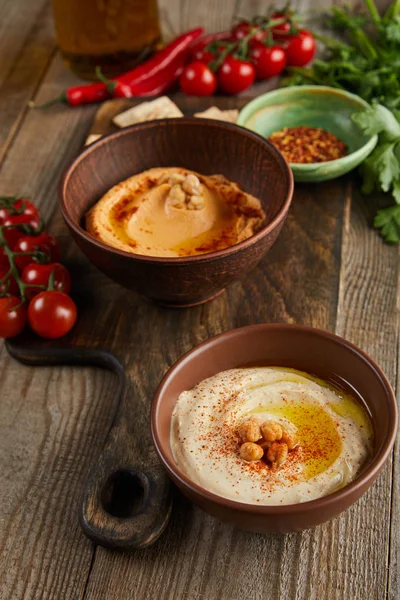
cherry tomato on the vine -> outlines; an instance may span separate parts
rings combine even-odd
[[[213,61],[215,57],[214,56],[211,52],[205,49],[198,49],[194,54],[194,61],[199,61],[207,65]]]
[[[9,266],[9,260],[7,255],[4,249],[0,245],[0,269],[7,269]]]
[[[278,25],[273,26],[271,29],[274,38],[286,38],[290,34],[291,28],[291,24],[289,20],[286,21]],[[287,15],[280,13],[273,13],[270,18],[273,20],[283,19],[287,19]]]
[[[196,53],[203,50],[211,44],[214,44],[219,41],[232,41],[232,31],[224,31],[220,32],[209,34],[195,40],[190,47],[189,51],[189,55],[192,60],[197,60]]]
[[[285,47],[287,64],[291,66],[305,66],[311,61],[315,54],[316,50],[316,44],[315,39],[311,33],[305,30],[301,30],[295,35],[288,38],[288,42],[286,48]]]
[[[250,57],[255,69],[256,77],[261,80],[276,76],[282,72],[286,65],[286,54],[282,47],[276,45],[274,46],[267,46],[259,42],[255,42],[252,46],[250,53]]]
[[[24,236],[20,238],[12,248],[13,252],[31,253],[39,250],[44,254],[47,259],[47,262],[56,262],[59,258],[59,251],[57,243],[54,237],[43,231],[39,236]],[[32,255],[28,254],[25,256],[15,256],[15,265],[21,270],[33,261]]]
[[[19,215],[13,215],[8,217],[4,220],[3,225],[8,226],[15,226],[15,227],[26,225],[24,226],[29,226],[32,230],[32,234],[35,235],[39,228],[41,221],[40,216],[28,218],[25,214],[21,214]],[[21,235],[27,235],[23,228],[21,227]],[[5,232],[8,230],[6,229],[3,231]]]
[[[21,198],[12,203],[14,209],[10,209],[6,207],[0,207],[0,225],[4,223],[9,217],[17,216],[26,218],[23,222],[28,224],[32,221],[40,221],[40,215],[38,210],[36,206],[31,202],[27,200]]]
[[[52,339],[61,337],[69,332],[75,324],[77,316],[77,309],[75,303],[67,294],[57,291],[44,291],[33,298],[30,302],[28,308],[28,322],[33,331],[42,337]]]
[[[6,294],[16,296],[18,296],[20,292],[18,284],[12,274],[9,274],[9,268],[0,268],[0,296]]]
[[[71,280],[69,272],[62,264],[58,263],[41,264],[33,262],[24,267],[21,276],[22,282],[32,287],[27,288],[25,294],[28,299],[30,299],[44,290],[37,286],[44,286],[47,288],[49,285],[51,274],[54,273],[53,278],[53,286],[55,290],[68,294],[71,287]]]
[[[202,62],[198,61],[190,64],[186,67],[180,77],[179,81],[181,90],[188,95],[207,96],[211,95],[215,92],[217,85],[216,77],[209,67]]]
[[[22,332],[26,323],[26,310],[20,299],[14,296],[6,296],[0,299],[0,338],[8,338],[13,337]]]
[[[255,70],[252,63],[238,59],[233,56],[229,55],[218,70],[217,76],[219,88],[225,93],[233,95],[245,90],[253,84],[255,77]]]
[[[245,21],[241,21],[234,26],[232,30],[232,35],[235,40],[240,40],[249,35],[253,30],[252,40],[262,41],[267,38],[267,32],[259,28],[257,25],[253,25]]]
[[[12,226],[4,229],[3,230],[3,234],[6,241],[9,247],[11,248],[17,243],[20,238],[26,235],[28,235],[23,231],[22,231],[17,227]],[[7,225],[11,225],[7,219],[6,223]]]

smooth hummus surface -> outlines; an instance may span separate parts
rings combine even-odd
[[[334,492],[354,479],[368,459],[372,448],[373,433],[369,417],[360,403],[340,390],[307,374],[291,369],[268,367],[255,367],[228,370],[203,381],[191,390],[180,395],[174,410],[171,425],[171,446],[176,463],[190,479],[217,495],[244,503],[266,505],[292,504],[312,500]],[[264,436],[255,444],[244,443],[244,433],[249,424],[261,426]],[[295,440],[285,451],[285,460],[280,463],[275,450],[283,450],[282,441]],[[278,429],[281,431],[279,441],[271,443],[268,435]],[[260,450],[253,457],[245,455],[246,446]]]
[[[220,175],[204,176],[182,168],[154,168],[132,177],[114,186],[92,208],[86,215],[86,228],[90,234],[109,245],[125,251],[144,255],[164,257],[181,257],[216,251],[233,245],[250,237],[260,229],[266,217],[259,200],[241,190],[239,186]]]

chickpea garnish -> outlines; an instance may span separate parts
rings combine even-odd
[[[264,453],[263,449],[257,444],[252,442],[246,442],[241,445],[240,450],[240,457],[249,462],[254,461],[260,460]]]
[[[298,444],[298,439],[296,434],[288,431],[276,421],[264,421],[261,425],[258,418],[254,416],[239,424],[238,431],[243,443],[240,448],[240,456],[247,461],[255,461],[260,460],[264,455],[264,460],[270,463],[273,469],[279,468],[286,460],[288,456],[288,452],[294,449]]]
[[[284,430],[282,436],[281,441],[285,443],[287,446],[289,450],[293,450],[298,444],[298,439],[295,433]]]
[[[267,458],[272,464],[272,468],[277,468],[281,466],[286,460],[288,455],[288,447],[286,443],[280,442],[273,442],[268,450],[267,454]]]
[[[278,441],[282,439],[283,431],[282,427],[279,423],[272,421],[264,421],[261,426],[261,432],[263,437],[265,441],[270,442]]]
[[[243,442],[256,442],[261,439],[262,435],[261,436],[260,423],[256,417],[252,417],[242,423],[238,428],[238,432]]]
[[[175,208],[183,208],[185,205],[186,195],[179,184],[174,184],[171,188],[168,196],[168,200],[169,204]]]
[[[192,174],[188,174],[182,183],[182,187],[185,192],[191,195],[200,195],[201,193],[201,185],[200,181],[196,176]]]
[[[186,176],[179,174],[173,174],[166,179],[164,176],[160,178],[159,183],[168,183],[171,187],[166,201],[168,206],[178,209],[195,210],[200,210],[204,208],[205,202],[203,193],[203,189],[199,180],[196,176],[190,174]]]

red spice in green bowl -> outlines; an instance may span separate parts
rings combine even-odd
[[[237,124],[252,130],[267,138],[273,134],[287,128],[314,128],[321,129],[333,135],[346,146],[346,155],[330,160],[318,160],[318,162],[289,162],[295,181],[323,181],[336,178],[352,170],[362,163],[374,148],[377,142],[377,136],[364,136],[351,118],[353,114],[366,108],[368,104],[358,96],[339,89],[321,86],[293,86],[295,87],[282,88],[257,97],[245,106],[240,113]],[[319,157],[313,156],[315,161],[325,157],[321,153]],[[335,144],[331,137],[331,143],[339,149],[341,144]],[[311,152],[305,150],[307,161]],[[299,135],[300,144],[304,141]]]

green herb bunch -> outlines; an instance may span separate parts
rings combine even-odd
[[[372,0],[364,0],[368,9],[368,14],[352,14],[349,8],[332,7],[330,16],[323,22],[328,28],[343,35],[344,41],[324,36],[315,35],[324,45],[327,53],[326,60],[315,60],[311,68],[290,68],[292,75],[286,80],[285,84],[296,85],[313,83],[330,86],[350,91],[370,102],[376,100],[391,109],[400,108],[400,0],[395,0],[384,15],[380,16]]]
[[[372,104],[371,107],[354,115],[353,119],[364,133],[368,135],[379,134],[378,145],[360,168],[360,173],[363,179],[362,193],[370,193],[375,190],[392,193],[396,205],[378,211],[374,223],[387,243],[396,243],[400,241],[400,40],[400,0],[394,0],[384,15],[380,16],[373,0],[365,0],[367,11],[361,14],[353,14],[349,8],[332,7],[329,17],[323,23],[330,29],[343,35],[341,40],[315,35],[325,46],[326,60],[315,60],[311,68],[291,68],[292,75],[284,82],[286,85],[319,84],[347,90],[360,96]]]

